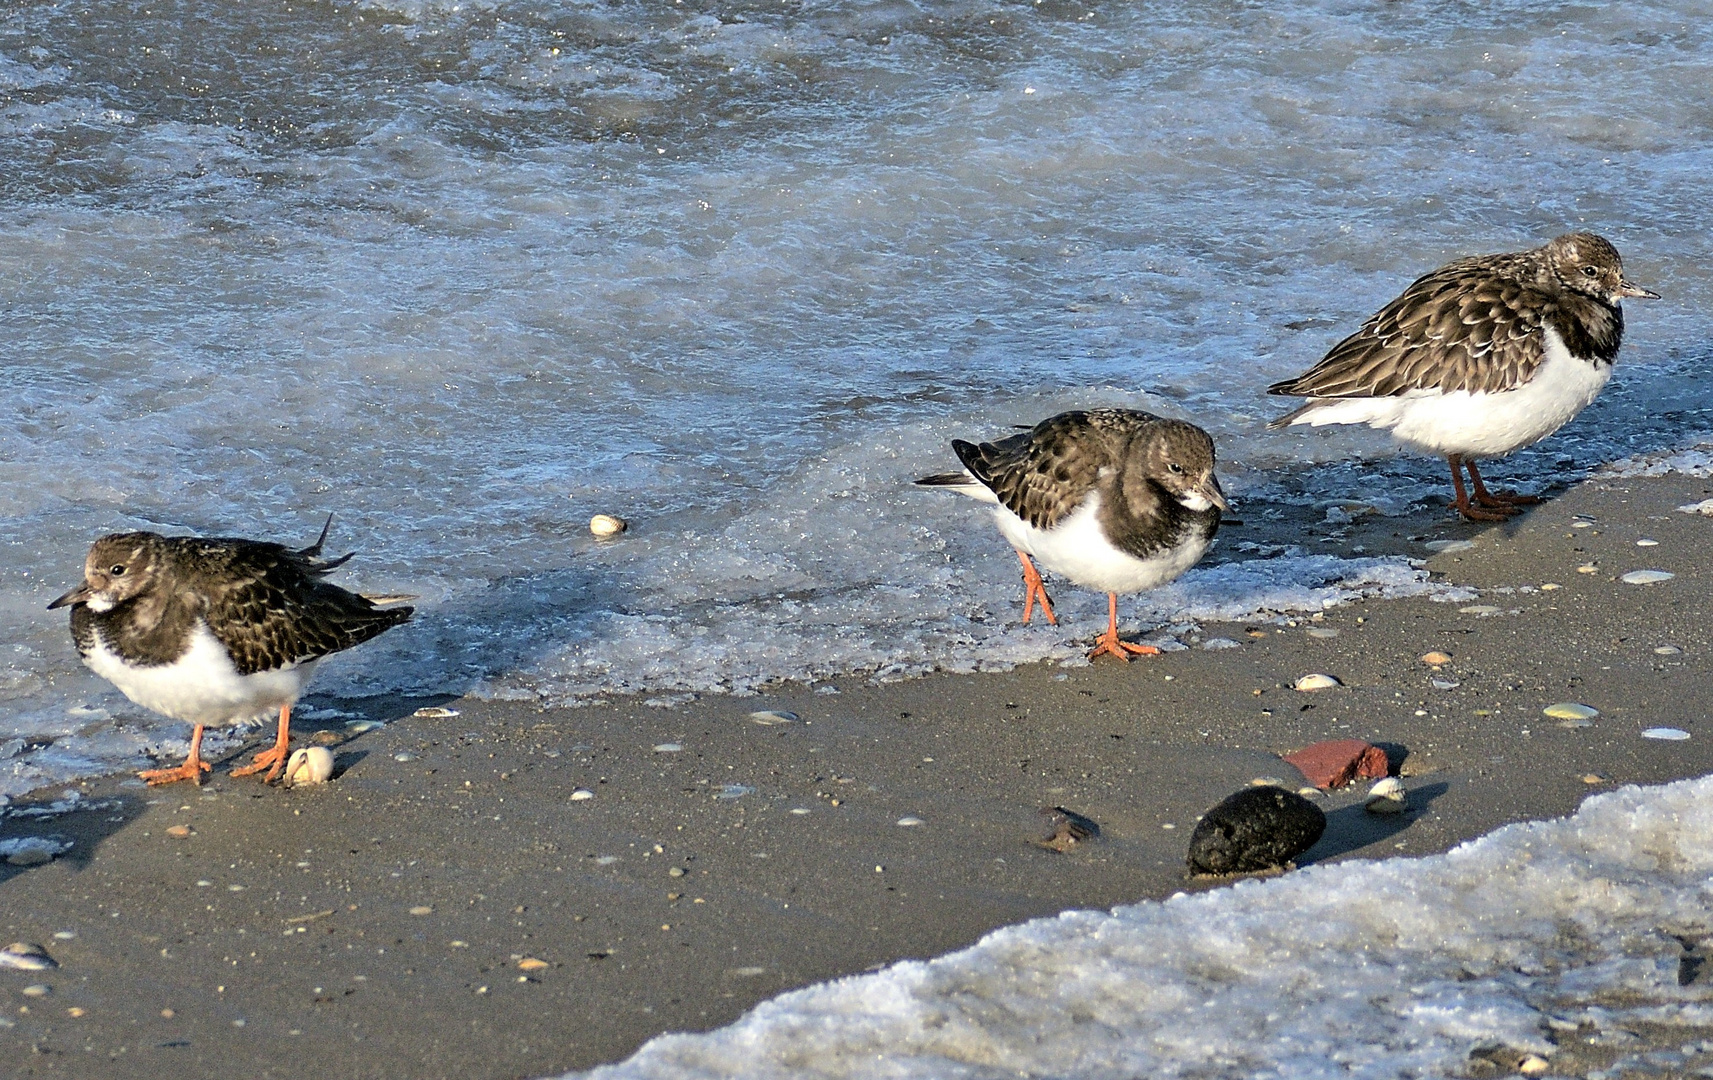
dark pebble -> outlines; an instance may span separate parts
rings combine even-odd
[[[1259,872],[1280,868],[1313,846],[1325,831],[1327,817],[1317,806],[1298,794],[1273,786],[1256,786],[1239,791],[1206,812],[1191,836],[1187,863],[1191,873],[1218,875]]]

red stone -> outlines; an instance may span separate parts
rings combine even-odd
[[[1297,767],[1313,786],[1324,790],[1341,787],[1356,779],[1378,779],[1388,775],[1388,758],[1383,750],[1359,739],[1346,739],[1316,743],[1285,756],[1283,760]]]

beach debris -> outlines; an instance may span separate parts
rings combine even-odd
[[[774,710],[770,709],[753,711],[749,715],[750,721],[763,726],[778,726],[791,724],[797,722],[799,718],[797,714],[788,710]]]
[[[673,866],[668,871],[668,876],[676,878],[685,876],[686,871],[683,867],[677,866]]]
[[[1562,702],[1547,706],[1543,711],[1543,715],[1553,719],[1566,720],[1592,720],[1600,715],[1598,710],[1588,705],[1572,702]]]
[[[1496,605],[1477,604],[1463,607],[1458,609],[1460,613],[1484,617],[1500,614],[1502,609]]]
[[[418,718],[448,718],[460,715],[458,710],[437,706],[426,706],[413,711],[412,716]]]
[[[1221,875],[1267,871],[1294,867],[1292,860],[1315,845],[1326,828],[1326,815],[1304,797],[1278,787],[1248,787],[1230,796],[1206,812],[1192,834],[1186,861],[1191,874]]]
[[[899,819],[894,823],[898,826],[907,827],[919,826],[925,824],[924,819],[913,815],[908,815]]]
[[[1696,503],[1688,504],[1677,507],[1678,512],[1713,516],[1713,497]]]
[[[1339,629],[1326,627],[1310,627],[1305,630],[1305,634],[1311,638],[1322,639],[1330,639],[1338,637],[1340,633]]]
[[[416,760],[416,755],[408,751],[401,751],[393,755],[394,762],[408,763]]]
[[[755,791],[753,786],[734,783],[722,784],[720,790],[713,795],[716,800],[730,801],[738,799]]]
[[[0,855],[9,865],[28,868],[43,865],[69,850],[73,845],[69,839],[56,836],[28,836],[0,840]]]
[[[1293,684],[1293,689],[1304,692],[1310,692],[1339,687],[1343,685],[1341,681],[1333,676],[1321,673],[1311,673],[1298,678]]]
[[[179,824],[168,827],[165,831],[167,835],[177,838],[185,838],[193,835],[195,831],[191,826],[183,824]]]
[[[1427,542],[1424,546],[1429,550],[1437,554],[1455,553],[1473,549],[1475,545],[1473,541],[1458,539],[1442,539]]]
[[[21,989],[21,993],[25,996],[35,998],[44,997],[52,992],[51,986],[44,984],[32,984],[26,986]]]
[[[1586,785],[1596,785],[1608,782],[1608,778],[1600,773],[1583,773],[1579,779]]]
[[[1660,583],[1672,579],[1675,575],[1674,573],[1655,569],[1644,569],[1628,572],[1620,576],[1619,580],[1624,583],[1635,585],[1646,585]]]
[[[1431,687],[1436,690],[1447,691],[1455,689],[1460,686],[1460,682],[1452,679],[1438,678],[1434,678],[1430,680]]]
[[[1399,779],[1392,777],[1385,777],[1374,784],[1365,803],[1365,808],[1368,812],[1380,814],[1393,814],[1402,813],[1406,808],[1407,792]]]
[[[1500,1044],[1487,1044],[1476,1048],[1470,1052],[1469,1059],[1473,1062],[1494,1066],[1503,1071],[1531,1077],[1543,1075],[1551,1068],[1547,1059],[1538,1054],[1513,1048]]]
[[[1046,836],[1032,841],[1036,846],[1062,853],[1081,843],[1097,838],[1101,831],[1099,825],[1089,818],[1061,806],[1041,807],[1039,812],[1047,821],[1051,829]]]
[[[1650,547],[1659,546],[1659,541],[1649,538],[1640,538],[1635,541],[1636,546],[1641,547]]]
[[[325,783],[332,777],[334,769],[334,757],[326,747],[312,746],[294,751],[288,760],[284,776],[285,786],[292,787]]]
[[[1684,730],[1672,727],[1654,727],[1642,731],[1641,736],[1646,739],[1669,741],[1681,741],[1691,739],[1691,734]]]
[[[434,910],[432,906],[428,905],[418,905],[410,908],[408,913],[413,916],[424,916],[432,914]]]
[[[682,744],[669,742],[653,745],[652,750],[657,753],[674,753],[681,752],[684,748]]]
[[[1237,648],[1241,647],[1240,643],[1230,638],[1222,637],[1214,637],[1206,640],[1200,646],[1203,650],[1216,651]],[[1336,636],[1337,630],[1328,633],[1313,636]]]
[[[1283,760],[1297,768],[1312,785],[1323,790],[1339,788],[1356,779],[1377,779],[1387,776],[1389,771],[1387,755],[1383,750],[1359,739],[1344,739],[1316,743],[1284,756]]]
[[[1543,584],[1539,587],[1542,592],[1561,590],[1563,587],[1560,583],[1548,582]]]
[[[593,515],[589,523],[590,532],[595,536],[601,538],[607,538],[621,534],[628,529],[628,523],[625,519],[609,514],[601,513]]]
[[[1593,726],[1593,721],[1588,719],[1580,718],[1571,718],[1560,721],[1557,726],[1564,729],[1573,730],[1588,728]]]
[[[1431,651],[1424,654],[1420,657],[1421,662],[1431,665],[1440,666],[1450,663],[1452,658],[1450,654],[1442,651]]]
[[[569,797],[571,801],[585,801],[595,798],[594,792],[586,788],[577,788],[571,793]]]
[[[60,966],[42,945],[22,942],[15,942],[0,949],[0,969],[35,971],[54,969]]]
[[[539,971],[547,969],[550,965],[545,961],[532,957],[526,956],[517,962],[518,969],[528,972]]]
[[[1285,783],[1282,779],[1270,776],[1255,777],[1249,782],[1249,786],[1253,787],[1272,786],[1284,787]]]
[[[1682,653],[1682,649],[1674,645],[1664,645],[1653,648],[1653,652],[1658,655],[1678,655]]]

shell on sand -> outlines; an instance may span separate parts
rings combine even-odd
[[[1298,678],[1293,684],[1293,689],[1306,692],[1316,691],[1338,687],[1344,685],[1336,677],[1321,673],[1311,673]]]
[[[1040,813],[1049,823],[1051,830],[1046,836],[1032,841],[1037,846],[1062,853],[1079,844],[1097,838],[1101,831],[1099,825],[1089,818],[1063,807],[1042,807]]]
[[[0,969],[35,971],[54,969],[59,966],[43,946],[31,943],[15,942],[0,949]]]
[[[628,529],[628,521],[616,516],[602,513],[594,515],[590,520],[589,525],[591,533],[597,537],[609,537],[621,534]]]
[[[297,750],[288,759],[284,779],[288,787],[325,783],[332,777],[334,766],[333,754],[325,747],[313,746]]]
[[[1570,702],[1561,702],[1549,706],[1543,709],[1543,714],[1551,718],[1565,720],[1590,720],[1600,715],[1597,709],[1580,703]]]
[[[1386,814],[1401,813],[1406,809],[1406,799],[1407,793],[1400,780],[1393,777],[1386,777],[1375,783],[1371,789],[1364,808],[1370,812]]]

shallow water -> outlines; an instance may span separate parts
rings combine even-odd
[[[1075,655],[1076,636],[1010,626],[1018,592],[1011,555],[973,504],[908,488],[910,478],[951,465],[946,443],[1091,403],[1138,405],[1191,417],[1214,432],[1232,492],[1312,503],[1351,498],[1395,511],[1441,492],[1438,463],[1394,456],[1377,433],[1267,433],[1266,383],[1301,369],[1415,275],[1457,255],[1531,245],[1570,227],[1601,230],[1664,301],[1630,305],[1630,338],[1611,388],[1570,428],[1489,473],[1539,482],[1708,429],[1705,207],[1713,158],[1713,22],[1696,2],[1567,9],[1526,3],[1431,8],[1322,2],[1290,6],[950,3],[149,3],[18,3],[0,18],[0,318],[7,330],[0,461],[0,793],[137,763],[144,748],[179,750],[184,727],[152,719],[80,668],[50,599],[72,583],[93,536],[130,527],[308,541],[331,510],[336,547],[361,549],[342,583],[422,596],[416,622],[325,666],[320,693],[481,692],[568,702],[621,688],[673,694],[855,672],[892,676]],[[1411,568],[1298,559],[1245,569],[1214,565],[1125,610],[1143,625],[1320,603],[1367,589],[1425,587]],[[633,532],[599,545],[585,527],[595,511],[630,517]],[[1061,588],[1060,604],[1086,626],[1100,602]]]

